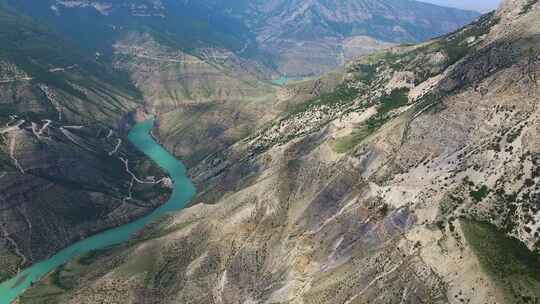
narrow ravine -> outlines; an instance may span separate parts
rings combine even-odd
[[[96,250],[119,244],[128,240],[146,225],[167,213],[182,210],[195,194],[195,187],[187,176],[187,171],[183,164],[157,143],[150,134],[155,120],[149,120],[134,126],[129,135],[129,141],[167,172],[174,183],[174,190],[168,202],[147,216],[128,224],[101,233],[78,242],[66,248],[47,260],[37,263],[21,272],[14,278],[0,284],[0,304],[10,304],[34,283],[38,281],[58,267],[83,254]]]

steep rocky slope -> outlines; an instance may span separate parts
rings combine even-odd
[[[159,176],[164,174],[124,142],[123,121],[129,113],[142,105],[142,100],[136,89],[98,63],[81,56],[77,49],[46,28],[5,8],[0,5],[0,281],[12,277],[18,270],[47,257],[75,241],[96,232],[128,222],[148,213],[166,200],[168,189],[159,185],[134,183],[133,173],[143,177],[142,170],[151,175]]]
[[[275,115],[271,109],[275,99],[276,88],[256,77],[260,72],[266,71],[264,67],[254,62],[248,62],[223,49],[206,49],[200,57],[191,55],[160,43],[147,34],[137,33],[130,33],[114,45],[115,58],[114,62],[116,67],[129,73],[134,84],[143,92],[146,110],[158,116],[158,127],[155,133],[166,147],[190,166],[203,159],[215,150],[224,148],[245,136],[253,129]]]
[[[22,297],[21,303],[61,302],[66,303],[255,303],[535,303],[540,297],[538,271],[540,156],[537,74],[540,70],[539,2],[527,0],[506,0],[500,10],[452,34],[421,45],[397,48],[362,58],[346,67],[342,73],[326,79],[334,81],[341,75],[341,84],[332,91],[316,80],[290,89],[284,96],[292,98],[286,114],[252,136],[206,159],[190,172],[202,190],[191,209],[156,223],[129,244],[88,255],[63,267]]]

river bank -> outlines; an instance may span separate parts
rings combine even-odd
[[[154,120],[147,120],[134,126],[128,136],[130,142],[167,172],[173,183],[173,192],[168,202],[150,214],[140,219],[125,225],[98,234],[78,242],[64,249],[49,259],[37,263],[21,272],[15,277],[0,284],[0,304],[9,304],[14,301],[30,287],[56,268],[76,257],[94,250],[101,249],[120,244],[128,240],[136,233],[142,229],[149,223],[168,213],[181,210],[186,207],[191,198],[195,195],[196,189],[187,176],[187,171],[184,165],[156,142],[150,134],[154,124]]]

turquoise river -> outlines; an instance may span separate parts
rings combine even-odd
[[[47,260],[37,263],[21,272],[15,277],[10,280],[0,284],[0,304],[10,304],[34,283],[41,279],[56,268],[68,262],[73,258],[94,250],[100,249],[119,244],[128,240],[150,222],[155,220],[165,214],[183,209],[196,192],[195,188],[186,174],[186,169],[183,164],[155,142],[149,133],[154,124],[154,120],[149,120],[134,126],[129,135],[129,140],[140,150],[167,172],[174,182],[174,189],[170,200],[150,214],[138,220],[111,230],[89,237],[66,248]]]

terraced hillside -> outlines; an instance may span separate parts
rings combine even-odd
[[[540,165],[538,80],[540,45],[538,27],[540,4],[530,0],[506,0],[499,10],[456,32],[424,44],[397,48],[361,58],[338,73],[290,87],[281,93],[288,111],[249,137],[213,155],[191,170],[191,174],[202,190],[192,208],[158,222],[129,244],[87,255],[63,267],[20,299],[22,303],[60,302],[65,303],[375,303],[533,303],[540,298],[538,269]]]

